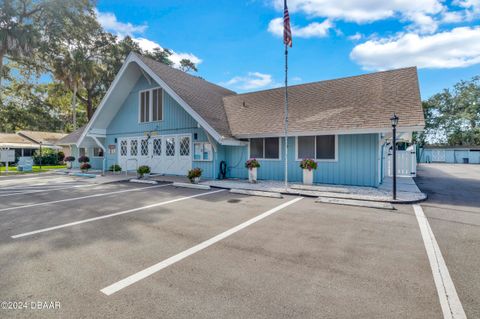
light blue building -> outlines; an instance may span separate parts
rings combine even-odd
[[[455,147],[453,146],[451,147],[427,147],[420,150],[420,162],[425,163],[445,163],[476,164],[480,164],[480,146],[459,146]]]
[[[153,173],[172,175],[186,175],[189,169],[199,166],[203,171],[202,178],[215,179],[224,171],[227,178],[248,178],[245,160],[252,158],[259,159],[258,179],[283,180],[285,160],[284,133],[284,88],[239,94],[132,52],[128,57],[89,123],[63,140],[63,144],[69,144],[75,157],[86,155],[90,157],[93,168],[107,170],[112,164],[119,164],[123,170],[133,171],[140,165],[149,165]],[[289,87],[288,179],[293,182],[302,182],[302,171],[298,164],[304,158],[315,158],[319,164],[314,176],[315,183],[377,186],[383,181],[385,145],[391,135],[390,117],[395,112],[400,118],[398,133],[409,133],[423,129],[424,125],[416,68],[408,68]]]

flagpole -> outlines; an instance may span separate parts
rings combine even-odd
[[[287,191],[288,187],[288,46],[289,45],[285,44],[285,101],[284,120],[285,124],[284,126],[285,130],[284,135],[285,133],[285,188]]]

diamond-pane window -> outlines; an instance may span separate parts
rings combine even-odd
[[[141,152],[141,156],[148,156],[148,141],[146,139],[142,139],[141,142],[141,149],[140,147]]]
[[[136,140],[131,140],[130,143],[130,156],[137,156],[138,152],[138,141]]]
[[[190,154],[190,138],[188,137],[182,137],[180,140],[180,156],[189,156]]]
[[[175,156],[175,138],[167,138],[166,141],[166,148],[165,153],[166,151],[166,156]]]
[[[121,142],[120,151],[120,155],[122,156],[126,156],[127,154],[127,142],[126,140],[122,140]]]
[[[154,139],[153,140],[153,155],[156,156],[161,156],[161,139],[156,138]]]

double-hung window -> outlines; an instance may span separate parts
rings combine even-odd
[[[337,161],[337,136],[333,135],[321,135],[319,136],[301,136],[297,137],[297,160],[305,159],[307,158],[314,159],[322,161]]]
[[[250,158],[263,159],[280,159],[280,144],[278,136],[273,138],[254,138],[250,139]]]
[[[142,123],[161,121],[163,120],[163,90],[160,88],[156,88],[154,89],[144,90],[139,93],[139,122]]]

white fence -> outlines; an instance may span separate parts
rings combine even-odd
[[[397,176],[402,177],[416,177],[417,167],[416,153],[416,149],[415,145],[409,147],[404,151],[396,151],[397,161],[396,160],[397,172]],[[388,176],[393,176],[393,156],[391,150],[388,155],[387,166],[387,172]]]

